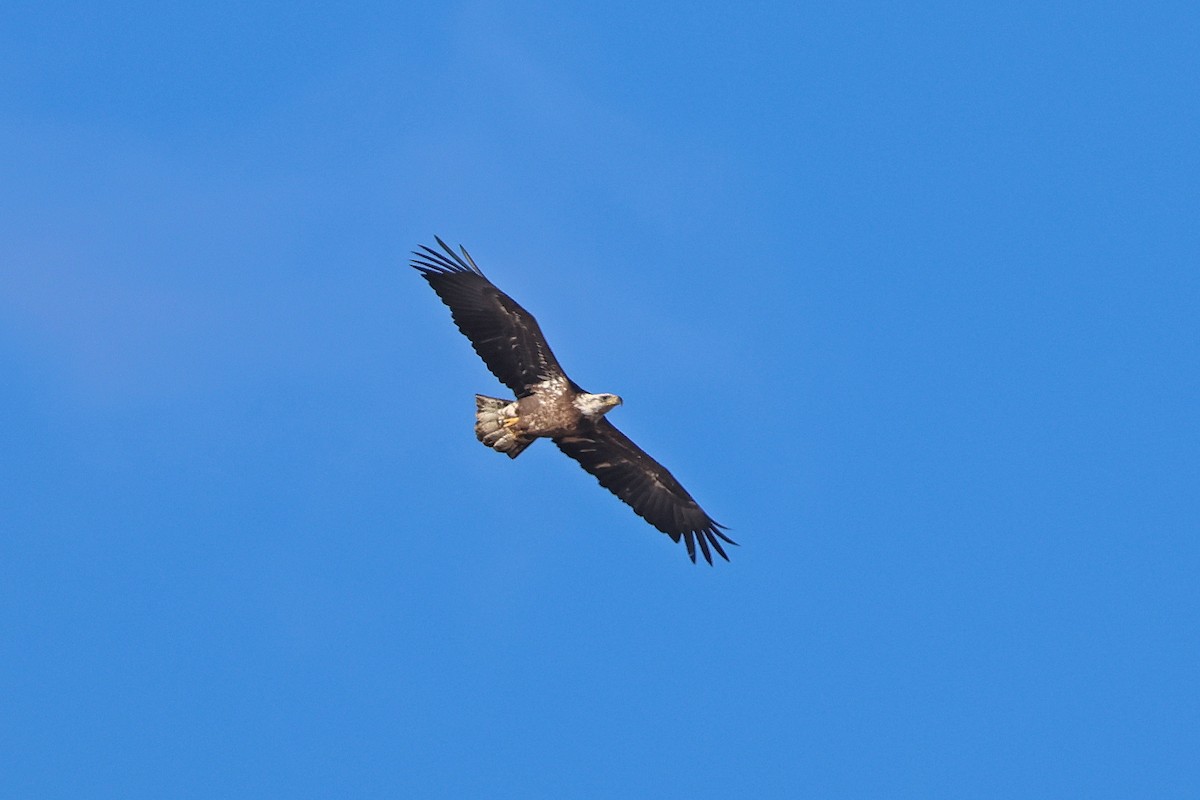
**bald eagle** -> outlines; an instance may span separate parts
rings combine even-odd
[[[538,438],[548,438],[645,520],[676,542],[683,538],[690,558],[695,563],[697,541],[707,563],[713,564],[711,550],[729,561],[721,543],[737,544],[722,532],[725,528],[709,517],[666,468],[653,459],[608,421],[605,415],[623,401],[616,394],[584,392],[561,368],[533,316],[495,286],[483,274],[466,250],[460,246],[461,256],[435,236],[441,251],[422,245],[411,263],[450,309],[454,323],[469,340],[490,371],[517,396],[514,401],[476,394],[476,436],[483,444],[514,459]]]

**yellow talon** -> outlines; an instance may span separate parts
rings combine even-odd
[[[514,428],[520,421],[518,417],[511,417],[513,418],[508,418],[503,421],[502,425],[507,428]]]

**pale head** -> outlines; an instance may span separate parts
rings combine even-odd
[[[594,394],[582,393],[575,398],[574,403],[584,416],[595,418],[599,418],[616,406],[622,404],[622,400],[618,395],[604,393]]]

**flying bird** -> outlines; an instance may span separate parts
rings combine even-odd
[[[534,317],[486,278],[463,246],[460,255],[435,236],[441,251],[422,245],[411,263],[450,309],[453,320],[495,377],[517,396],[512,400],[476,394],[475,436],[485,445],[514,459],[538,438],[547,438],[653,526],[676,542],[683,538],[691,561],[696,562],[696,543],[707,562],[713,564],[712,551],[729,561],[721,543],[735,544],[671,474],[608,421],[605,415],[623,401],[615,394],[586,392],[566,375],[553,354]]]

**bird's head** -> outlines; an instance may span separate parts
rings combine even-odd
[[[621,405],[623,401],[618,395],[605,393],[593,394],[584,393],[577,397],[575,403],[582,413],[588,417],[599,418],[616,406]]]

